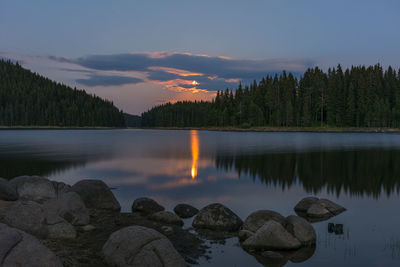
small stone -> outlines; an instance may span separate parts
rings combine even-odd
[[[214,203],[207,206],[200,210],[194,219],[192,224],[194,228],[198,228],[205,229],[221,231],[232,232],[239,230],[243,223],[241,219],[232,211],[224,205],[218,203]]]
[[[149,215],[160,211],[164,211],[165,209],[164,207],[160,205],[154,200],[150,198],[144,197],[134,200],[132,206],[132,212],[139,212],[144,215]]]
[[[190,218],[197,214],[199,211],[198,209],[190,205],[186,204],[179,204],[175,206],[174,211],[176,214],[182,218]]]

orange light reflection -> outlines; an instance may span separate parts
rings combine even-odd
[[[191,133],[191,143],[192,159],[192,163],[191,172],[192,180],[193,178],[194,180],[197,175],[197,165],[199,154],[199,149],[198,132],[195,130],[191,130],[190,135]]]

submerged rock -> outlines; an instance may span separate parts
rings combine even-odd
[[[302,218],[294,215],[291,215],[287,217],[287,224],[286,229],[295,237],[299,240],[301,244],[305,245],[315,243],[316,239],[316,233],[313,227],[309,222]]]
[[[291,234],[279,223],[273,220],[269,220],[261,227],[251,236],[245,240],[242,244],[244,248],[248,249],[261,250],[285,250],[298,249],[301,245],[300,241]]]
[[[310,219],[311,220],[319,219],[320,220],[326,219],[337,215],[346,210],[345,208],[327,199],[320,199],[313,197],[308,197],[303,199],[296,205],[294,209],[299,215]]]
[[[207,206],[201,209],[194,219],[192,224],[194,228],[214,230],[232,232],[239,230],[243,223],[241,219],[232,211],[224,205],[218,203],[214,203]]]
[[[164,207],[159,204],[154,200],[150,198],[144,197],[139,198],[135,199],[132,205],[132,212],[139,212],[143,214],[144,215],[149,215],[160,211],[164,211],[165,209]]]
[[[72,186],[71,190],[77,193],[81,198],[85,204],[86,207],[92,209],[108,210],[115,211],[120,211],[121,208],[119,202],[118,202],[108,186],[104,182],[100,180],[81,180]]]
[[[11,201],[13,201],[18,199],[18,195],[14,186],[11,185],[8,180],[1,178],[0,179],[0,200]]]
[[[239,232],[239,239],[242,243],[242,246],[246,249],[262,251],[267,250],[287,250],[298,249],[300,246],[305,245],[314,244],[316,240],[316,234],[314,229],[310,223],[304,219],[300,217],[292,215],[286,218],[276,212],[268,210],[259,210],[249,215],[246,219],[241,230]]]
[[[155,230],[140,226],[130,226],[117,231],[113,233],[103,247],[102,251],[108,264],[112,266],[126,267],[145,266],[156,266],[173,267],[188,266],[182,257],[175,249],[171,242],[163,235]]]
[[[33,266],[48,267],[61,267],[63,266],[61,262],[55,254],[42,244],[34,237],[20,230],[8,226],[4,224],[0,223],[0,258],[1,266],[12,266],[29,267]]]
[[[197,214],[199,211],[198,209],[190,205],[186,204],[179,204],[175,206],[174,211],[179,217],[184,218],[190,218]]]
[[[11,179],[9,182],[15,189],[19,197],[28,199],[43,200],[50,199],[56,197],[56,191],[54,187],[52,182],[48,179],[43,177],[37,176],[21,176]]]
[[[173,224],[181,226],[184,224],[181,218],[177,215],[169,211],[160,211],[155,213],[154,213],[148,217],[152,220],[169,224]]]
[[[250,231],[254,233],[255,232],[267,222],[271,220],[273,220],[280,223],[281,225],[285,226],[286,224],[286,218],[277,212],[269,210],[260,210],[250,214],[246,219],[243,225],[243,229],[246,230]]]

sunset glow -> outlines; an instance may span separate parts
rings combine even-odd
[[[191,173],[192,179],[195,179],[197,175],[197,164],[199,156],[199,149],[198,132],[195,130],[191,130],[190,134],[191,136],[191,146],[192,158],[192,162]]]

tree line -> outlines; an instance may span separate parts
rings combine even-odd
[[[285,71],[280,74],[268,75],[259,82],[254,81],[252,84],[244,86],[240,83],[236,90],[230,90],[218,91],[214,100],[210,102],[198,101],[184,101],[173,104],[169,103],[157,106],[142,114],[142,126],[149,127],[187,127],[224,126],[243,127],[265,126],[284,127],[312,127],[319,126],[342,127],[400,127],[400,72],[390,67],[384,70],[380,64],[372,66],[353,66],[344,70],[340,65],[325,72],[317,67],[308,69],[302,76],[298,77]]]
[[[114,106],[112,102],[102,99],[96,96],[87,94],[84,90],[73,89],[63,84],[58,83],[23,68],[18,63],[14,63],[10,61],[0,60],[0,125],[7,126],[51,126],[72,127],[95,126],[118,127],[125,126],[124,116],[122,112]]]

